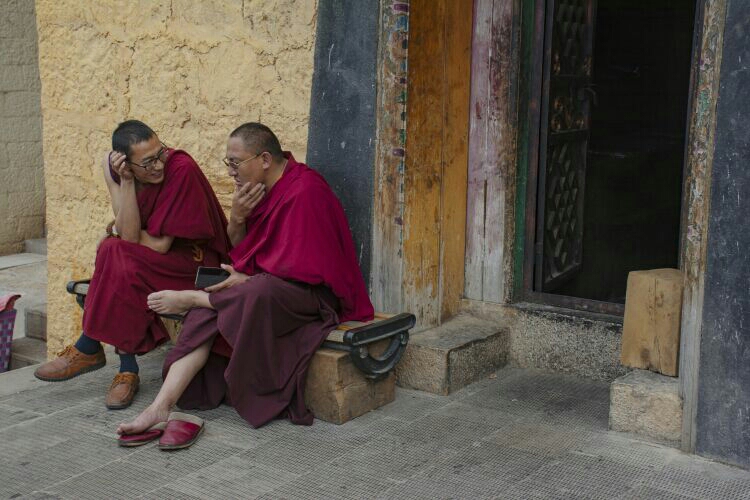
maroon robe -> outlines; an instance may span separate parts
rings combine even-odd
[[[212,348],[207,363],[191,382],[177,403],[181,408],[211,409],[226,400],[255,428],[275,418],[287,416],[293,423],[310,425],[314,417],[304,405],[304,392],[307,370],[311,357],[339,321],[373,319],[373,310],[357,261],[352,237],[341,205],[322,176],[286,153],[288,161],[284,173],[247,220],[247,235],[230,254],[235,269],[251,276],[247,282],[208,295],[214,310],[198,308],[189,313],[174,349],[167,354],[163,372],[165,378],[171,365],[204,343],[211,342]]]
[[[97,249],[95,268],[86,299],[83,320],[83,330],[86,335],[96,340],[115,346],[119,352],[141,354],[148,352],[169,338],[165,327],[156,314],[147,307],[147,295],[155,291],[170,289],[177,290],[192,289],[198,265],[217,266],[226,260],[230,245],[226,232],[226,217],[210,185],[197,164],[188,154],[182,151],[169,150],[164,170],[164,179],[160,184],[145,184],[137,195],[142,229],[155,237],[174,236],[173,244],[167,253],[161,254],[145,246],[115,238],[106,238]]]

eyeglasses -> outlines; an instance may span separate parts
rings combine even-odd
[[[262,155],[264,153],[262,152],[261,152],[252,157],[246,159],[239,162],[226,158],[226,157],[222,159],[222,161],[226,166],[236,170],[240,167],[239,166]]]
[[[162,161],[163,163],[162,156],[167,152],[167,146],[163,143],[161,143],[161,147],[155,156],[147,159],[141,164],[136,163],[129,160],[127,162],[134,166],[140,167],[146,170],[152,170],[155,166],[157,161]]]

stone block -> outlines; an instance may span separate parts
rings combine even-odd
[[[397,381],[400,386],[429,392],[442,395],[446,395],[488,375],[507,363],[509,348],[509,329],[494,322],[467,315],[459,315],[438,327],[409,335],[410,339],[405,354],[396,369]]]
[[[0,91],[11,91],[40,90],[39,71],[36,64],[28,64],[30,65],[16,66],[3,69],[0,73]]]
[[[1,171],[9,167],[9,161],[8,157],[7,144],[4,143],[0,143],[0,175],[4,175]]]
[[[41,99],[39,91],[14,91],[0,94],[0,116],[5,117],[28,116],[41,116]],[[37,140],[41,140],[40,136]]]
[[[661,375],[643,370],[635,370],[615,380],[610,386],[610,403],[609,426],[611,430],[636,434],[641,437],[679,447],[682,425],[682,401],[679,395],[679,386],[678,379]]]
[[[42,255],[47,255],[47,238],[36,238],[34,239],[26,239],[24,242],[25,252],[30,253]],[[46,318],[46,309],[44,312]]]
[[[47,334],[47,325],[46,304],[38,307],[25,310],[25,323],[26,337],[33,338],[46,342]]]
[[[33,8],[33,2],[29,2],[32,6],[31,10],[24,9],[12,10],[8,6],[9,0],[4,0],[3,7],[0,11],[0,38],[4,39],[17,38],[23,38],[28,40],[36,46],[36,38],[37,38],[35,18]]]
[[[42,136],[41,124],[42,120],[41,116],[18,116],[10,118],[4,118],[0,127],[0,141],[8,143],[16,143],[30,141],[38,141]]]
[[[36,230],[38,224],[36,220],[41,213],[41,209],[44,205],[44,194],[31,189],[25,192],[11,192],[7,194],[9,205],[15,216],[19,225],[25,231],[31,231],[24,235],[23,239],[41,234],[41,231]]]
[[[0,66],[2,67],[23,65],[32,63],[37,60],[37,48],[36,39],[26,37],[24,38],[4,38],[2,44],[0,44]],[[30,25],[27,29],[35,29],[34,25]],[[25,33],[19,33],[20,36]]]
[[[8,12],[19,13],[34,13],[35,2],[32,0],[4,0],[3,5],[3,10]]]
[[[10,172],[5,172],[3,185],[1,189],[5,194],[16,193],[26,195],[35,191],[35,178],[38,173],[31,169],[15,168],[12,165]],[[12,208],[12,204],[18,200],[10,200]],[[24,215],[30,215],[30,212],[23,212]],[[13,210],[17,213],[21,213],[19,210]]]
[[[653,270],[631,272],[628,277],[621,354],[621,361],[623,365],[635,368],[647,369],[672,376],[677,376],[683,280],[681,271],[674,269],[657,269]]]
[[[317,418],[337,424],[342,424],[354,418],[391,402],[395,399],[395,376],[392,372],[382,380],[374,381],[365,377],[352,363],[348,353],[329,349],[319,349],[313,357],[308,371],[305,394],[306,404]]]
[[[30,140],[29,142],[9,143],[6,144],[8,162],[11,168],[16,169],[28,169],[33,171],[35,176],[43,174],[42,169],[42,147],[41,138],[36,141]]]

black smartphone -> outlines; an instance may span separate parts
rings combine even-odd
[[[221,268],[215,267],[209,267],[199,266],[197,272],[195,280],[195,288],[199,290],[205,289],[207,287],[220,283],[229,277],[230,273]]]

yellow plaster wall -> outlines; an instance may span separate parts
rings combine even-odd
[[[187,150],[200,164],[227,209],[233,188],[221,163],[228,133],[243,121],[259,120],[277,131],[283,147],[303,161],[306,145],[317,6],[317,0],[143,0],[116,1],[36,0],[39,41],[39,64],[42,87],[43,138],[48,232],[48,350],[53,354],[80,333],[80,312],[72,297],[63,291],[66,281],[91,276],[96,245],[112,215],[99,163],[110,145],[111,130],[122,120],[133,117],[147,122],[167,144]]]

